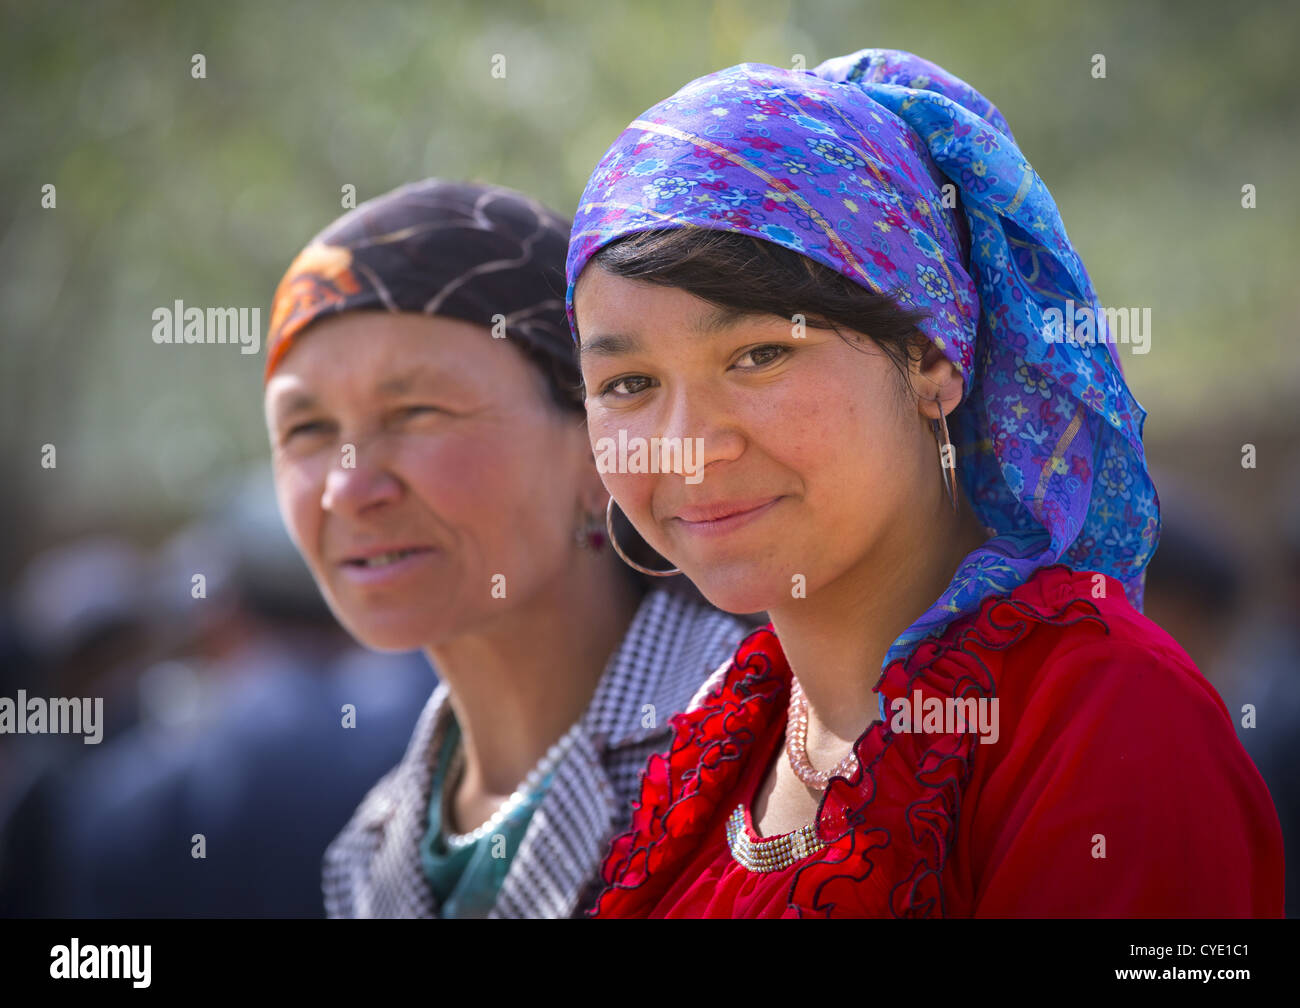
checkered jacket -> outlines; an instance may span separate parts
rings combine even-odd
[[[490,917],[580,917],[600,892],[599,872],[612,837],[626,828],[631,816],[630,802],[639,794],[642,772],[651,754],[669,748],[671,715],[686,708],[711,673],[725,669],[750,625],[692,599],[661,588],[648,591],[598,685],[575,740],[560,764],[513,857]],[[428,803],[442,738],[451,714],[446,683],[439,683],[422,712],[402,761],[374,786],[323,856],[323,891],[328,917],[437,917],[437,903],[423,873],[418,847],[427,829]]]

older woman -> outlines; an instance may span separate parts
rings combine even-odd
[[[748,63],[698,79],[633,122],[597,166],[577,211],[568,259],[570,321],[579,342],[591,437],[700,437],[704,479],[694,485],[657,474],[610,473],[605,484],[642,536],[724,610],[770,614],[678,720],[670,753],[652,757],[632,824],[607,858],[597,916],[1229,916],[1281,914],[1282,863],[1278,817],[1220,699],[1176,642],[1140,613],[1144,568],[1158,542],[1158,504],[1140,442],[1145,412],[1129,392],[1105,329],[1061,324],[1068,317],[1105,321],[1048,191],[1021,154],[1003,117],[983,96],[936,65],[899,51],[866,50],[800,73]]]
[[[292,264],[276,291],[268,340],[265,404],[278,500],[289,531],[337,618],[360,642],[379,651],[423,649],[440,677],[401,763],[376,785],[325,855],[323,891],[330,916],[566,916],[582,910],[612,832],[627,821],[641,765],[667,742],[667,721],[732,650],[748,627],[677,590],[652,590],[605,546],[607,503],[585,430],[580,379],[561,306],[566,222],[520,193],[501,188],[430,180],[397,189],[343,216],[313,240]],[[366,710],[341,712],[344,728]]]

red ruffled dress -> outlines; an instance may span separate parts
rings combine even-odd
[[[676,716],[670,753],[651,757],[629,831],[613,841],[602,872],[606,887],[591,915],[601,917],[1282,917],[1283,857],[1279,820],[1263,780],[1242,747],[1222,699],[1171,637],[1131,607],[1117,579],[1056,564],[1042,569],[1010,595],[991,599],[887,668],[876,688],[891,713],[899,696],[923,710],[930,698],[996,699],[997,742],[970,731],[898,730],[876,720],[855,743],[860,765],[851,778],[832,778],[816,815],[816,844],[792,850],[791,861],[752,871],[735,859],[728,838],[728,820],[740,805],[750,840],[761,850],[749,813],[755,791],[775,759],[782,759],[791,673],[770,623],[742,642],[722,682],[697,709]]]

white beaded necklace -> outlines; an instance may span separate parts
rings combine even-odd
[[[471,832],[462,834],[452,833],[446,829],[447,811],[451,804],[449,799],[464,767],[464,742],[458,745],[445,780],[443,795],[443,808],[444,840],[450,850],[459,850],[469,846],[498,830],[515,811],[534,794],[539,786],[558,764],[576,739],[582,721],[575,723],[561,739],[552,745],[512,794],[502,803],[488,820]]]

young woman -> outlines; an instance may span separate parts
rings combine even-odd
[[[1278,821],[1265,786],[1237,740],[1225,705],[1174,640],[1140,614],[1144,568],[1158,543],[1158,502],[1140,442],[1145,412],[1129,392],[1106,331],[1061,323],[1100,307],[1047,190],[1021,154],[1003,117],[983,96],[939,67],[902,51],[866,50],[800,73],[748,63],[698,79],[633,122],[595,168],[574,223],[567,264],[569,317],[580,351],[591,437],[702,438],[702,479],[692,485],[665,474],[610,473],[604,484],[644,538],[724,611],[770,613],[676,722],[670,752],[651,758],[630,829],[611,846],[596,916],[1279,916],[1283,874]]]
[[[374,788],[324,856],[324,895],[330,916],[569,916],[586,908],[610,835],[627,821],[643,763],[668,743],[668,720],[731,652],[748,626],[677,590],[647,590],[605,544],[607,503],[585,430],[579,374],[560,299],[567,223],[526,196],[497,187],[429,180],[395,190],[346,214],[314,239],[293,263],[276,291],[268,340],[265,404],[278,500],[289,531],[336,616],[360,642],[379,651],[423,649],[440,678],[401,762]]]

